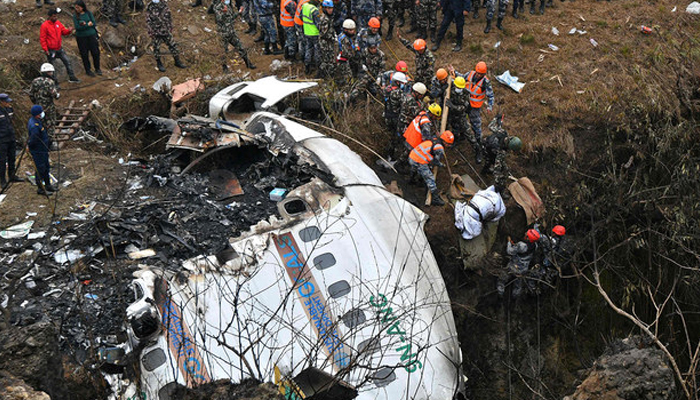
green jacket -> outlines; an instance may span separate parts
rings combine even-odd
[[[75,37],[87,37],[92,36],[97,34],[96,26],[96,22],[92,13],[87,11],[79,15],[73,13],[73,20],[75,27]],[[88,26],[88,22],[92,22],[94,24],[92,26]],[[82,21],[84,24],[80,25]]]

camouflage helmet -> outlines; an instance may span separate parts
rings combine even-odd
[[[512,151],[519,151],[521,150],[523,145],[521,140],[519,137],[515,136],[510,136],[508,142],[508,149]]]

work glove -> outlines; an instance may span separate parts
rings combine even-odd
[[[450,108],[455,108],[455,106],[452,102],[451,99],[447,98],[445,101],[446,106]]]

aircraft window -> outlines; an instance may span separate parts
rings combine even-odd
[[[166,354],[161,348],[157,348],[147,353],[142,359],[142,362],[145,369],[150,372],[154,370],[166,362]]]
[[[299,233],[301,240],[305,242],[310,242],[316,240],[321,237],[321,233],[317,226],[311,226],[301,230]],[[286,204],[285,207],[286,209]]]
[[[358,346],[358,352],[361,354],[371,354],[377,352],[381,347],[380,341],[378,337],[372,337],[361,342]]]
[[[313,262],[314,265],[317,269],[322,270],[332,267],[336,264],[336,260],[332,253],[325,253],[318,256],[314,257]]]
[[[387,385],[396,379],[396,375],[393,369],[388,367],[385,367],[380,369],[370,376],[370,377],[378,387],[382,387]]]
[[[357,326],[362,324],[366,321],[366,317],[363,311],[359,309],[355,309],[348,312],[344,315],[341,318],[343,322],[348,328],[352,329]]]
[[[343,280],[334,283],[328,287],[330,297],[334,298],[338,298],[344,296],[350,292],[351,290],[350,286],[347,281]]]
[[[134,283],[133,286],[134,293],[135,295],[135,300],[137,301],[144,297],[144,292],[142,288],[139,283]]]
[[[284,208],[287,213],[291,215],[293,215],[306,211],[306,207],[303,201],[299,199],[295,199],[289,201],[284,204]]]

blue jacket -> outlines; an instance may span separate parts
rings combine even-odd
[[[49,138],[45,128],[44,128],[41,120],[34,117],[29,119],[27,127],[28,131],[28,139],[27,144],[30,151],[39,152],[48,152],[49,146]]]
[[[0,143],[15,142],[15,133],[14,128],[12,123],[13,111],[13,107],[0,107]]]
[[[440,0],[441,8],[445,11],[450,8],[453,12],[461,14],[463,11],[467,11],[471,10],[471,0]]]

